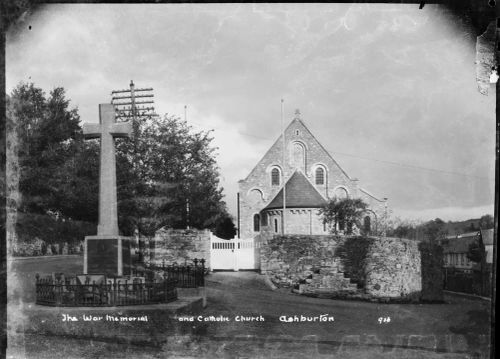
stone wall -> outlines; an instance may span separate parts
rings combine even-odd
[[[149,258],[152,263],[160,264],[164,261],[166,265],[175,264],[182,265],[186,263],[190,263],[194,259],[205,259],[205,267],[210,268],[210,230],[194,230],[182,229],[178,230],[170,229],[162,229],[156,232],[155,237],[151,240],[149,248]]]
[[[327,228],[323,223],[318,208],[301,208],[299,209],[288,209],[285,211],[286,219],[286,224],[285,233],[295,234],[318,235],[325,235],[329,233]],[[281,233],[282,219],[282,209],[275,209],[271,210],[262,211],[261,216],[267,216],[266,220],[262,220],[261,233],[268,233],[272,234]]]
[[[302,294],[326,297],[352,298],[381,301],[409,301],[428,300],[438,301],[442,300],[442,277],[439,277],[438,249],[426,250],[419,242],[403,239],[376,237],[317,235],[277,235],[265,234],[258,237],[261,243],[261,272],[269,276],[272,282],[279,287],[291,287],[297,292]],[[428,266],[423,271],[423,266]]]
[[[410,240],[382,237],[384,238],[373,238],[369,246],[365,262],[365,293],[378,298],[400,298],[417,299],[420,297],[422,288],[421,255],[418,246],[418,242]]]
[[[277,286],[286,287],[293,287],[303,292],[311,292],[325,290],[336,291],[355,290],[356,286],[344,274],[344,263],[336,254],[338,247],[346,238],[330,235],[274,235],[263,235],[258,238],[261,242],[261,272],[267,274]]]

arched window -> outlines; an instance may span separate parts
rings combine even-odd
[[[263,200],[263,192],[258,189],[253,189],[249,192],[248,199],[249,203],[254,204],[258,203]]]
[[[371,219],[368,215],[364,217],[364,230],[365,234],[370,234],[371,232]]]
[[[335,193],[334,194],[337,199],[343,199],[348,198],[348,194],[347,190],[343,187],[339,187],[335,189]]]
[[[322,167],[318,167],[315,172],[315,181],[316,185],[324,185],[325,183],[325,172],[323,168]]]
[[[253,228],[254,232],[259,232],[260,230],[260,216],[259,214],[255,214],[253,218]]]
[[[280,184],[280,173],[279,169],[275,168],[273,168],[271,172],[271,184],[274,186],[279,186]]]
[[[263,213],[262,218],[262,226],[268,226],[268,215],[267,213]]]
[[[274,220],[274,229],[275,233],[278,233],[278,220],[276,217]]]

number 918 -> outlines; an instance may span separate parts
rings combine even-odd
[[[385,323],[389,323],[391,320],[391,318],[389,317],[379,317],[378,320],[379,324]]]

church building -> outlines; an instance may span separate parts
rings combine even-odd
[[[322,221],[319,211],[331,198],[360,198],[369,205],[363,220],[362,226],[365,233],[375,232],[379,220],[387,208],[387,199],[380,199],[371,194],[360,186],[357,179],[349,177],[312,134],[301,119],[298,109],[293,119],[284,132],[277,140],[245,179],[239,181],[238,208],[239,212],[238,225],[240,238],[253,238],[263,232],[282,234],[327,234],[331,231]],[[342,224],[338,224],[338,230],[343,231]],[[283,208],[285,202],[285,215],[283,219]]]

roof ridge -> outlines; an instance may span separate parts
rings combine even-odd
[[[290,126],[292,125],[295,120],[299,120],[301,119],[294,118],[283,131],[279,131],[281,132],[279,136],[278,137],[267,150],[265,153],[256,164],[250,171],[247,176],[243,179],[243,181],[247,181],[252,173],[253,173],[255,169],[259,167],[259,165],[268,154],[279,141],[282,140],[283,133],[287,131]],[[282,164],[283,168],[286,164]],[[304,127],[306,126],[302,123]]]
[[[379,198],[375,196],[371,193],[365,189],[361,187],[358,187],[361,191],[373,198],[381,202],[384,202],[384,200]]]

